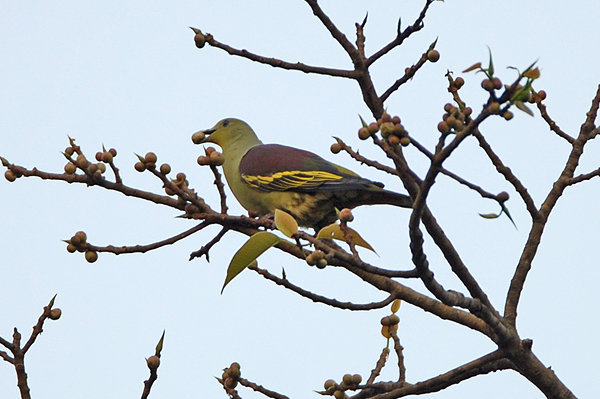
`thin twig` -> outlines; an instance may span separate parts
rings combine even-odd
[[[317,303],[323,303],[327,305],[341,309],[356,311],[363,311],[383,308],[393,302],[395,298],[391,296],[382,301],[363,304],[356,304],[352,302],[342,302],[335,299],[325,297],[301,288],[293,284],[286,278],[280,278],[263,269],[256,267],[251,267],[250,269],[255,271],[266,279],[274,282],[278,285],[280,285],[300,295]]]
[[[215,237],[210,241],[206,244],[202,246],[199,250],[191,253],[189,259],[190,261],[205,254],[207,262],[210,262],[209,257],[209,251],[215,244],[219,242],[222,237],[229,231],[229,227],[223,227]]]
[[[335,77],[350,78],[354,78],[354,71],[348,70],[342,70],[338,69],[313,66],[298,62],[297,63],[287,62],[279,59],[261,56],[250,52],[244,49],[240,50],[215,40],[213,36],[209,34],[206,34],[206,43],[212,46],[225,51],[231,55],[237,56],[248,59],[252,61],[278,68],[289,70],[294,70],[306,73],[311,73]]]
[[[290,399],[286,396],[278,393],[274,391],[272,391],[262,386],[255,383],[251,382],[246,379],[242,378],[241,378],[237,381],[243,386],[250,388],[255,391],[261,393],[266,396],[275,399]]]
[[[548,114],[546,105],[539,101],[537,103],[537,107],[539,110],[541,115],[544,120],[548,125],[551,131],[555,132],[558,136],[564,139],[572,145],[575,139],[563,131]]]
[[[143,253],[169,245],[171,245],[201,230],[210,225],[210,222],[205,221],[193,227],[172,237],[150,244],[145,245],[123,246],[118,247],[111,245],[103,247],[100,246],[90,245],[85,246],[85,249],[98,252],[108,252],[116,255],[134,253]]]

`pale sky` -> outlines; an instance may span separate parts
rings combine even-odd
[[[245,270],[220,294],[229,259],[247,238],[230,232],[211,252],[211,261],[187,258],[219,232],[213,227],[172,246],[149,253],[117,256],[101,252],[98,262],[89,265],[81,254],[68,254],[62,241],[82,229],[94,245],[151,244],[194,226],[171,209],[103,190],[30,178],[0,182],[2,209],[0,213],[0,336],[10,340],[15,325],[26,338],[53,294],[64,315],[58,322],[46,322],[44,331],[25,358],[33,398],[75,398],[140,397],[148,371],[144,358],[151,356],[162,331],[166,330],[164,350],[151,398],[226,398],[215,377],[234,360],[241,364],[243,377],[293,398],[317,398],[325,380],[356,372],[367,378],[385,344],[378,322],[390,309],[367,312],[342,311],[308,301]],[[355,81],[280,70],[231,56],[212,47],[195,48],[191,25],[232,46],[287,61],[350,69],[350,60],[302,1],[219,1],[119,2],[0,2],[0,155],[17,164],[61,173],[69,135],[92,157],[103,145],[118,149],[117,163],[125,184],[161,193],[161,184],[154,176],[134,172],[135,155],[153,151],[176,172],[185,171],[191,184],[216,210],[219,202],[210,171],[195,164],[201,149],[189,140],[193,132],[211,127],[223,117],[237,117],[249,123],[263,141],[303,147],[400,192],[400,182],[352,161],[347,155],[328,152],[336,135],[368,157],[382,157],[369,143],[358,140],[359,115],[370,118]],[[576,135],[600,80],[598,49],[600,45],[599,4],[591,1],[563,3],[542,1],[471,2],[450,0],[432,4],[424,29],[371,69],[375,84],[381,93],[438,37],[439,63],[429,64],[386,103],[390,113],[399,115],[410,133],[427,146],[435,145],[444,104],[450,100],[444,75],[448,69],[465,78],[464,98],[477,112],[485,100],[480,75],[459,73],[477,61],[487,62],[489,45],[499,77],[508,84],[517,74],[507,66],[523,69],[537,59],[542,75],[534,87],[546,90],[548,111],[565,132]],[[578,397],[594,397],[599,369],[598,246],[600,179],[569,188],[554,211],[524,290],[517,323],[521,337],[534,339],[533,350]],[[477,213],[497,212],[495,204],[440,176],[429,200],[430,207],[497,308],[502,310],[509,282],[531,223],[515,192],[496,172],[471,138],[448,161],[446,167],[492,192],[508,191],[512,198],[507,204],[519,230],[505,218],[484,221]],[[534,118],[518,111],[510,123],[495,117],[484,124],[481,130],[540,205],[562,168],[570,147],[550,131],[537,112]],[[409,383],[430,378],[496,349],[489,339],[403,303],[399,328]],[[393,38],[399,16],[405,26],[415,19],[423,1],[323,1],[319,3],[348,38],[354,41],[354,24],[369,14],[366,31],[368,55]],[[364,253],[364,260],[385,268],[411,268],[405,210],[382,206],[357,209],[353,225],[380,255]],[[316,269],[271,249],[259,259],[259,265],[279,275],[283,266],[290,281],[316,293],[361,304],[386,298],[338,268]],[[505,371],[478,377],[427,397],[441,398],[543,398],[541,392],[514,371]],[[465,291],[429,241],[426,245],[432,270],[445,287]],[[0,366],[1,398],[19,398],[14,368],[4,361]],[[591,142],[577,171],[585,173],[598,167],[598,142]],[[428,163],[410,146],[406,154],[421,174]],[[394,356],[382,374],[383,381],[397,378]],[[230,214],[245,213],[230,194]],[[243,399],[264,397],[247,390],[239,389]],[[419,281],[406,284],[425,293]]]

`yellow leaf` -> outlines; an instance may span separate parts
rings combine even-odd
[[[395,299],[392,304],[392,305],[391,309],[394,314],[399,310],[401,304],[401,300],[399,299]]]
[[[295,219],[291,215],[286,212],[276,209],[274,214],[274,218],[277,229],[281,231],[285,235],[291,238],[294,233],[298,232],[298,225]]]
[[[229,282],[254,261],[263,253],[268,249],[282,240],[275,235],[269,232],[262,231],[253,235],[236,253],[232,259],[228,267],[226,279],[222,288],[221,293]]]
[[[523,73],[523,76],[532,79],[536,79],[540,77],[540,71],[538,67],[531,69],[529,69]]]
[[[334,223],[321,229],[318,234],[316,238],[335,239],[345,241],[344,234],[341,229],[340,225]],[[376,253],[376,251],[354,230],[348,227],[346,227],[351,238],[354,244],[368,249]]]
[[[494,219],[499,217],[501,215],[495,214],[483,214],[479,213],[479,215],[483,218],[490,219]]]

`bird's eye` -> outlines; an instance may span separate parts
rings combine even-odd
[[[223,127],[227,127],[229,125],[230,121],[228,120],[224,120],[222,124]]]

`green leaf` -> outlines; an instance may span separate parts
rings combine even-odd
[[[341,226],[335,223],[321,229],[318,233],[317,238],[320,239],[335,239],[340,240],[345,242],[344,233],[341,229]],[[348,227],[346,227],[351,238],[354,244],[368,249],[375,253],[376,253],[372,246],[365,241],[356,231]]]
[[[155,354],[157,356],[159,356],[163,348],[164,339],[165,335],[165,331],[164,329],[161,337],[156,347]]]
[[[359,113],[359,117],[363,127],[368,127],[368,125]]]
[[[236,253],[232,259],[228,267],[226,279],[222,288],[221,293],[222,293],[226,285],[235,277],[255,260],[264,252],[271,247],[277,244],[281,239],[275,235],[269,232],[262,231],[253,235]]]
[[[489,64],[487,72],[489,78],[492,78],[494,74],[494,67],[493,62],[491,49],[488,46],[489,56]]]
[[[522,111],[526,113],[531,116],[534,116],[534,114],[532,110],[528,107],[521,101],[515,101],[514,103],[517,108]]]
[[[297,222],[291,215],[286,212],[276,209],[274,215],[274,219],[278,230],[282,232],[286,236],[292,238],[293,234],[298,233],[298,226]]]
[[[55,300],[57,296],[57,294],[55,294],[52,298],[48,305],[49,308],[52,308],[54,305]]]
[[[502,202],[501,206],[502,210],[507,216],[517,230],[519,230],[518,229],[515,222],[514,221],[505,205]]]

